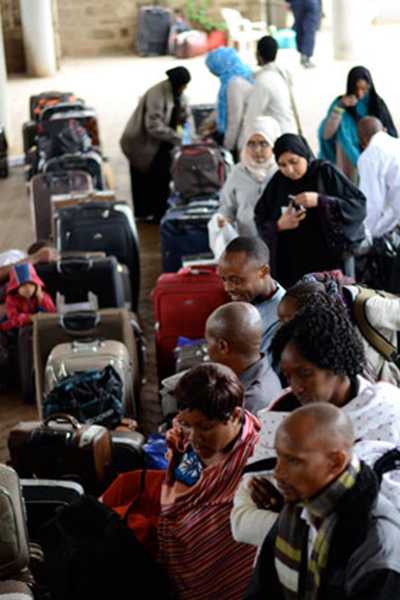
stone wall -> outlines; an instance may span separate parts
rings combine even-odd
[[[90,57],[114,54],[126,54],[134,52],[138,13],[140,5],[148,5],[152,1],[138,0],[53,0],[55,13],[55,28],[59,52],[61,57]],[[10,73],[23,71],[25,67],[24,51],[20,19],[19,0],[0,0],[6,53],[7,66]],[[216,18],[220,19],[219,8],[223,6],[237,8],[246,16],[254,20],[261,20],[265,14],[265,0],[219,0],[211,2],[212,12]],[[161,0],[158,4],[167,5],[172,8],[184,6],[184,0]]]

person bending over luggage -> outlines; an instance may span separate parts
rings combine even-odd
[[[263,543],[250,586],[244,596],[245,600],[271,598],[275,600],[296,599],[334,600],[338,598],[352,600],[384,600],[400,597],[400,561],[398,555],[400,540],[400,516],[392,503],[380,493],[378,480],[372,469],[357,458],[353,449],[357,434],[348,415],[336,407],[321,402],[298,409],[285,419],[276,432],[274,443],[277,455],[277,463],[274,470],[275,480],[285,503],[275,526]]]
[[[285,286],[293,285],[304,273],[340,268],[344,270],[345,256],[362,242],[365,236],[363,221],[366,215],[366,199],[360,190],[356,187],[330,163],[326,161],[316,160],[307,142],[301,135],[285,134],[275,142],[274,151],[279,170],[271,179],[255,208],[255,221],[259,235],[269,246],[271,253],[271,264],[272,274]]]
[[[44,284],[37,274],[35,269],[31,263],[23,263],[17,265],[12,268],[9,274],[9,281],[6,293],[6,320],[0,323],[0,330],[4,331],[25,326],[32,322],[32,315],[41,312],[46,312],[55,313],[56,309],[50,295],[44,291]]]
[[[183,93],[191,78],[189,71],[184,67],[179,66],[167,71],[167,78],[150,88],[142,97],[127,124],[120,140],[121,149],[129,161],[130,165],[131,183],[135,215],[139,218],[152,217],[157,223],[166,210],[166,205],[169,193],[171,158],[171,150],[182,142],[182,137],[178,130],[190,117],[190,111]]]
[[[215,139],[227,149],[235,153],[239,150],[238,145],[241,128],[243,121],[248,98],[254,83],[253,75],[250,67],[242,62],[236,50],[229,47],[220,47],[211,51],[206,57],[206,65],[212,74],[219,78],[220,84],[217,101],[217,110],[214,134]]]
[[[274,334],[278,326],[277,307],[285,292],[281,285],[272,278],[269,264],[270,256],[268,247],[260,238],[238,237],[227,246],[218,263],[218,271],[224,283],[225,289],[232,301],[251,302],[258,310],[262,320],[262,331],[261,352],[267,353]]]
[[[306,307],[299,311],[293,319],[282,325],[276,334],[272,343],[273,364],[278,364],[290,387],[270,408],[259,411],[258,416],[262,425],[260,439],[246,469],[235,497],[231,520],[233,536],[239,541],[259,546],[276,521],[276,513],[268,508],[268,492],[263,475],[268,475],[273,467],[275,458],[274,437],[277,428],[288,413],[302,405],[311,405],[317,401],[340,407],[352,422],[358,444],[357,449],[361,456],[365,456],[365,445],[369,443],[386,442],[395,446],[400,443],[400,389],[386,382],[372,383],[363,376],[364,354],[361,342],[343,307],[328,297],[323,302],[309,301]],[[390,498],[393,492],[391,486],[386,487],[387,482],[382,480],[382,492]]]
[[[356,66],[349,71],[347,79],[346,93],[335,98],[328,110],[327,115],[321,124],[319,130],[320,158],[329,160],[333,163],[347,176],[353,181],[357,181],[357,162],[362,149],[359,140],[357,130],[357,123],[364,116],[375,116],[381,121],[388,134],[394,137],[398,135],[389,110],[382,98],[377,94],[371,74],[364,66]]]
[[[278,317],[281,322],[286,322],[294,317],[296,313],[315,298],[323,305],[327,296],[333,299],[346,308],[349,317],[355,327],[364,347],[366,375],[376,381],[385,381],[400,387],[400,370],[393,360],[388,360],[387,354],[383,354],[379,349],[379,340],[383,338],[395,349],[397,348],[397,333],[400,329],[400,297],[373,290],[350,283],[339,273],[314,273],[306,275],[293,287],[288,289],[278,306]]]
[[[276,171],[277,167],[272,150],[274,144],[280,133],[279,124],[271,117],[257,117],[247,128],[245,136],[245,143],[241,153],[240,163],[234,165],[220,193],[220,204],[216,218],[218,226],[222,227],[227,223],[231,223],[241,236],[256,236],[257,232],[254,222],[254,209],[257,202],[269,181]]]
[[[265,356],[260,350],[262,331],[262,323],[260,315],[256,308],[249,303],[241,302],[231,302],[216,309],[208,318],[206,324],[205,336],[207,341],[208,354],[211,361],[230,367],[236,373],[245,389],[243,407],[254,414],[267,406],[278,397],[281,390],[281,385],[278,377]]]
[[[250,577],[255,554],[254,548],[235,542],[231,536],[229,517],[234,493],[244,466],[258,438],[259,424],[257,418],[242,408],[244,391],[240,381],[230,369],[222,365],[210,363],[193,368],[180,379],[176,392],[179,412],[167,437],[169,448],[169,464],[161,492],[161,506],[158,525],[159,559],[175,584],[178,598],[182,600],[240,600]],[[124,482],[130,479],[130,473],[119,477],[103,495],[103,502],[109,506],[117,506],[124,494]]]

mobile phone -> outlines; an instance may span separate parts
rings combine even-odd
[[[299,211],[303,210],[303,207],[297,204],[296,203],[296,198],[294,195],[290,195],[289,193],[288,197],[290,201],[289,207],[295,208],[294,209],[297,211]]]

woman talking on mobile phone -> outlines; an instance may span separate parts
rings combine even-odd
[[[330,162],[316,159],[307,142],[302,136],[293,134],[283,134],[274,144],[274,153],[278,168],[255,207],[255,222],[259,235],[270,248],[272,275],[285,287],[293,285],[300,277],[309,272],[329,270],[337,268],[345,270],[345,259],[347,253],[364,240],[365,197],[361,191],[334,166]]]
[[[346,93],[335,98],[328,110],[327,116],[323,120],[319,129],[320,157],[331,161],[346,175],[353,181],[357,181],[357,161],[361,152],[361,148],[357,131],[357,121],[366,116],[375,116],[381,121],[388,134],[397,137],[397,131],[394,125],[390,112],[382,98],[376,92],[372,77],[368,69],[358,65],[349,71],[347,80]]]

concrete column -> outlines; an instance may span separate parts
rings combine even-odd
[[[55,38],[53,25],[52,0],[20,0],[21,18],[27,68],[29,75],[39,77],[51,76],[55,74],[57,69]]]
[[[333,14],[333,31],[334,57],[338,60],[361,61],[365,55],[366,45],[368,41],[368,31],[371,26],[372,20],[375,15],[374,10],[375,0],[333,0],[332,4]]]
[[[4,125],[7,129],[8,120],[7,105],[7,76],[4,47],[3,34],[1,12],[0,10],[0,124]]]

